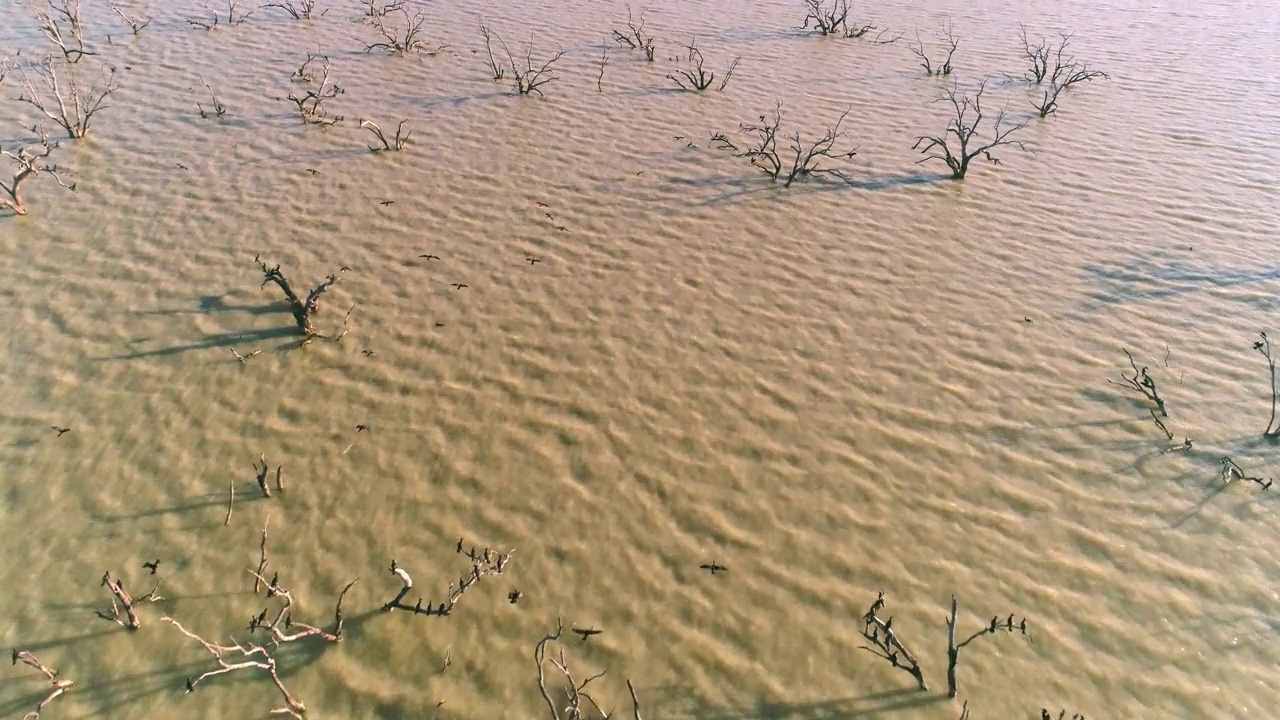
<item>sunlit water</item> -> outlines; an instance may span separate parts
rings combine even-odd
[[[31,651],[77,684],[44,712],[44,718],[243,718],[264,716],[280,699],[266,678],[248,671],[212,679],[187,697],[181,679],[214,667],[207,652],[158,619],[168,613],[205,637],[248,639],[247,620],[276,601],[250,595],[261,525],[270,514],[269,563],[300,599],[295,619],[329,623],[337,590],[353,578],[344,643],[295,642],[278,653],[284,680],[317,718],[546,718],[534,679],[533,646],[557,621],[605,631],[587,642],[566,636],[566,653],[578,679],[608,669],[593,685],[604,708],[630,709],[624,679],[634,680],[646,719],[954,718],[967,699],[976,719],[1038,717],[1042,706],[1110,718],[1266,718],[1276,712],[1280,498],[1247,482],[1220,487],[1221,456],[1265,477],[1275,472],[1276,446],[1259,440],[1269,412],[1266,362],[1250,348],[1259,331],[1277,330],[1280,151],[1280,10],[1268,2],[892,3],[850,13],[906,38],[892,44],[805,36],[797,2],[653,2],[647,23],[659,47],[652,65],[607,37],[626,20],[621,2],[423,4],[433,56],[362,52],[373,39],[358,3],[320,0],[323,18],[299,23],[270,8],[208,33],[186,23],[203,10],[187,1],[122,6],[155,19],[136,39],[100,2],[85,2],[92,68],[115,65],[121,86],[84,141],[63,143],[54,158],[79,184],[74,196],[45,177],[25,186],[30,215],[0,219],[3,343],[3,641]],[[942,132],[949,108],[932,102],[954,80],[964,92],[989,75],[984,108],[1028,119],[1032,93],[1019,83],[1018,22],[1036,36],[1072,32],[1075,55],[1111,76],[1070,91],[1055,118],[1033,121],[1021,134],[1032,153],[1006,148],[956,184],[911,150],[918,135]],[[784,190],[709,141],[781,102],[785,129],[813,137],[848,107],[849,185],[808,181]],[[392,558],[414,575],[416,596],[438,602],[469,563],[453,549],[460,535],[470,545],[517,550],[506,572],[469,589],[450,618],[379,612],[400,586],[386,568]],[[306,288],[346,265],[317,322],[332,331],[354,304],[343,341],[298,348],[290,316],[252,261],[257,253]],[[481,18],[517,53],[566,50],[544,99],[516,96],[486,74]],[[344,93],[329,104],[346,121],[326,131],[302,125],[286,96],[306,52],[325,53]],[[883,589],[897,631],[921,659],[931,692],[862,648],[860,616]],[[961,652],[959,700],[945,699],[945,609],[956,592],[965,636],[997,614],[1027,616],[1031,634],[985,636]],[[140,606],[143,628],[131,634],[93,615],[111,603],[98,578],[109,568],[139,595],[151,584],[140,563],[159,557],[162,602]],[[1172,454],[1141,400],[1106,382],[1127,368],[1122,346],[1149,367],[1169,405],[1168,429],[1195,449]],[[724,92],[681,94],[667,78],[693,37],[716,71],[743,57]],[[0,51],[34,59],[45,48],[24,2],[0,0]],[[928,46],[949,19],[960,42],[951,78],[928,78],[906,46],[917,30]],[[0,678],[0,715],[20,718],[48,689],[36,671],[19,665]],[[14,75],[0,88],[0,138],[8,149],[35,118]],[[403,153],[370,154],[360,117],[414,132]],[[285,468],[285,495],[259,499],[252,465],[260,454]],[[229,114],[201,120],[205,78]],[[229,482],[239,498],[229,527],[223,524]],[[715,559],[731,569],[712,578],[697,566]],[[602,42],[611,52],[597,88]]]

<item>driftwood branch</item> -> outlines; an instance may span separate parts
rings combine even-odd
[[[382,8],[378,13],[370,12],[366,20],[377,32],[381,39],[372,43],[366,43],[365,53],[378,49],[400,54],[421,52],[427,48],[428,42],[424,37],[423,27],[426,22],[426,16],[420,12],[411,13],[402,3],[393,8]],[[428,53],[434,55],[444,50],[448,46],[442,45]],[[399,21],[390,19],[392,15],[399,15]]]
[[[437,607],[429,600],[424,604],[421,597],[412,605],[403,602],[414,584],[408,572],[393,559],[390,565],[390,572],[400,580],[402,587],[395,597],[383,606],[384,611],[404,610],[423,615],[444,616],[450,615],[465,592],[486,576],[502,574],[515,550],[510,550],[504,554],[495,552],[485,547],[482,553],[477,553],[474,549],[466,553],[472,562],[471,571],[459,579],[456,585],[450,584],[447,599]]]
[[[43,173],[53,177],[58,183],[74,192],[76,188],[75,183],[68,183],[63,180],[56,166],[44,162],[58,146],[56,142],[51,142],[43,128],[33,126],[30,130],[38,135],[38,142],[21,146],[15,150],[0,150],[0,155],[8,159],[14,167],[11,178],[8,182],[0,180],[0,209],[7,209],[19,215],[26,215],[26,209],[21,196],[21,187],[24,182]]]
[[[263,273],[262,288],[269,283],[275,283],[284,294],[296,322],[305,337],[304,344],[312,339],[328,337],[315,330],[313,319],[318,310],[320,297],[333,285],[338,282],[338,275],[330,274],[326,279],[309,292],[305,301],[299,297],[281,271],[279,265],[269,267],[255,255],[255,261]]]
[[[868,611],[864,616],[864,627],[860,633],[875,647],[863,647],[887,660],[896,668],[900,668],[912,676],[916,681],[920,690],[928,690],[921,667],[915,657],[905,646],[892,626],[893,618],[882,620],[877,614],[885,608],[884,592],[880,592]]]
[[[17,99],[33,106],[48,118],[64,128],[71,139],[83,138],[88,132],[94,116],[109,106],[105,104],[108,97],[119,88],[115,81],[115,68],[110,68],[100,83],[84,88],[77,79],[75,71],[68,66],[65,78],[61,78],[51,58],[47,58],[41,62],[33,64],[29,67],[41,81],[39,89],[25,67],[21,70],[23,91]]]
[[[956,672],[959,656],[959,650],[973,642],[978,638],[1001,631],[1012,633],[1016,629],[1024,635],[1028,635],[1026,618],[1022,618],[1021,622],[1015,625],[1014,617],[1011,613],[1003,622],[997,617],[992,618],[989,625],[971,635],[963,641],[957,642],[956,637],[956,629],[958,609],[958,598],[953,593],[950,613],[946,620],[948,647],[948,667],[947,672],[948,696],[954,698],[958,691]]]
[[[531,39],[526,48],[526,52],[522,61],[517,60],[500,36],[494,32],[494,36],[502,46],[507,56],[508,64],[512,74],[512,86],[518,95],[525,96],[535,93],[545,99],[541,86],[560,80],[551,67],[567,53],[562,47],[541,65],[536,65],[533,56],[533,43]]]
[[[1229,457],[1223,457],[1221,460],[1221,475],[1224,484],[1228,484],[1234,480],[1242,480],[1254,483],[1258,485],[1264,490],[1269,490],[1274,482],[1271,478],[1264,478],[1256,476],[1251,476],[1244,472],[1242,468]]]
[[[263,646],[252,644],[245,646],[233,640],[231,645],[219,645],[204,639],[187,629],[175,619],[166,616],[161,619],[173,625],[184,635],[200,643],[213,657],[217,665],[217,669],[209,670],[196,677],[185,679],[186,693],[193,692],[201,682],[209,678],[241,670],[255,669],[266,673],[282,696],[285,704],[272,710],[271,714],[289,715],[300,720],[304,717],[306,710],[305,704],[292,695],[279,676],[275,660]]]
[[[270,468],[268,464],[265,460],[265,454],[260,454],[260,458],[254,465],[256,476],[256,481],[265,498],[272,498],[271,491],[268,481],[268,476],[270,473]],[[282,465],[276,467],[275,474],[275,483],[278,490],[283,490],[282,475]]]
[[[381,146],[367,145],[371,152],[400,151],[406,144],[413,131],[403,132],[407,120],[400,120],[394,136],[389,140],[379,126],[371,120],[361,119],[359,125],[372,133]]]
[[[972,97],[958,94],[956,86],[946,90],[939,100],[949,102],[953,109],[954,115],[943,134],[936,136],[919,136],[913,148],[926,156],[917,163],[933,160],[943,160],[951,170],[951,178],[958,180],[964,179],[974,158],[981,156],[993,164],[1000,165],[1000,160],[992,155],[992,151],[1005,146],[1012,146],[1028,152],[1027,145],[1011,136],[1027,126],[1027,121],[1009,123],[1005,110],[1001,110],[991,124],[990,137],[983,138],[979,134],[987,117],[982,105],[982,97],[986,87],[985,78]]]
[[[262,585],[262,577],[268,566],[267,553],[267,549],[269,522],[270,515],[268,514],[265,519],[261,532],[260,547],[260,557],[256,572],[253,573],[255,578],[254,589],[255,596],[260,590]]]
[[[68,63],[76,63],[86,55],[97,54],[87,50],[84,42],[82,21],[80,15],[79,0],[46,0],[43,7],[35,2],[32,3],[32,8],[41,31],[49,42],[59,49]]]
[[[130,29],[134,36],[139,35],[142,30],[151,24],[151,18],[144,19],[121,10],[117,5],[111,3],[110,8]]]
[[[328,56],[313,56],[309,54],[306,62],[296,71],[294,76],[314,86],[301,95],[290,93],[286,98],[296,105],[304,123],[325,126],[333,125],[343,120],[343,116],[329,115],[325,102],[344,93],[343,88],[331,80],[329,75],[330,65]],[[319,68],[308,66],[317,59]]]
[[[846,109],[833,125],[826,127],[822,135],[812,142],[805,142],[799,130],[785,137],[781,129],[783,116],[782,103],[778,102],[771,118],[764,115],[759,116],[758,123],[740,124],[740,134],[748,136],[749,142],[739,146],[722,133],[712,133],[711,139],[718,149],[731,151],[738,157],[746,158],[775,182],[781,180],[786,188],[797,180],[819,175],[832,176],[849,183],[849,178],[843,169],[821,166],[823,160],[847,161],[857,154],[856,148],[846,149],[837,146],[849,135],[841,127],[850,110]],[[780,146],[779,140],[789,140],[788,147]]]
[[[686,46],[687,52],[686,61],[688,68],[678,68],[666,77],[683,90],[698,92],[702,92],[712,86],[716,77],[715,72],[710,72],[705,69],[705,60],[701,52],[696,46],[696,39]],[[721,80],[717,87],[718,92],[724,90],[737,66],[741,62],[741,57],[735,57],[721,77]]]
[[[599,71],[597,79],[597,86],[598,92],[603,92],[602,84],[609,58],[609,46],[606,38],[601,47],[602,51],[599,63]]]
[[[1121,383],[1108,379],[1108,383],[1126,388],[1140,394],[1155,405],[1161,417],[1168,417],[1164,399],[1160,397],[1156,383],[1149,374],[1147,365],[1139,369],[1133,356],[1126,348],[1122,348],[1130,363],[1133,373],[1132,377],[1121,374]]]
[[[505,75],[505,65],[497,61],[494,55],[492,45],[493,34],[483,22],[480,26],[481,33],[485,41],[487,64],[489,71],[495,82],[503,79]]]
[[[46,707],[54,700],[66,692],[75,682],[70,680],[61,680],[57,678],[58,671],[45,665],[33,654],[27,651],[14,648],[12,652],[12,664],[16,666],[19,661],[35,669],[45,676],[52,687],[52,691],[40,701],[35,710],[27,713],[22,720],[37,720]]]
[[[282,10],[289,14],[293,19],[304,20],[311,20],[316,13],[316,7],[315,0],[285,0],[282,2],[274,2],[265,4],[263,8],[274,8]],[[327,9],[318,14],[323,15],[328,12]]]
[[[642,51],[649,62],[653,62],[655,51],[654,39],[645,32],[645,25],[647,10],[641,10],[638,19],[633,15],[630,5],[626,5],[627,15],[627,27],[625,32],[617,29],[612,30],[615,41],[621,46],[631,49],[638,49]]]

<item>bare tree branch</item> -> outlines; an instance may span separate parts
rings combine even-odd
[[[486,576],[502,574],[515,550],[509,550],[506,554],[494,552],[485,547],[482,553],[477,553],[474,548],[467,554],[472,563],[471,571],[459,579],[456,585],[450,584],[447,600],[436,607],[429,599],[423,607],[423,599],[419,597],[415,604],[409,605],[403,601],[413,586],[413,582],[406,570],[398,565],[393,558],[389,571],[401,581],[402,587],[395,597],[383,606],[383,611],[403,610],[430,616],[446,616],[450,615],[465,592]]]
[[[920,162],[932,160],[943,160],[951,170],[953,179],[961,180],[966,176],[972,159],[981,155],[994,164],[1001,162],[989,152],[1001,146],[1013,146],[1028,152],[1025,144],[1010,136],[1028,126],[1026,121],[1009,124],[1004,109],[998,113],[992,124],[992,138],[985,140],[979,138],[978,134],[985,117],[981,102],[986,83],[984,79],[973,97],[959,95],[955,86],[945,91],[939,100],[950,102],[955,114],[943,135],[936,136],[920,136],[912,148],[926,155]],[[954,148],[950,143],[951,139],[956,143]]]
[[[21,146],[15,150],[1,150],[0,154],[9,159],[17,167],[8,183],[0,180],[0,209],[7,209],[19,215],[26,215],[26,210],[20,194],[22,183],[43,173],[50,175],[61,185],[75,192],[75,183],[69,184],[63,181],[56,166],[47,164],[43,161],[58,147],[57,143],[51,142],[43,128],[34,126],[30,130],[38,135],[38,143]]]
[[[275,8],[283,10],[289,14],[293,19],[301,19],[308,20],[312,19],[315,14],[315,0],[285,0],[282,2],[272,2],[262,6],[265,8]],[[318,13],[322,16],[328,12],[327,9]]]
[[[1263,434],[1264,437],[1274,437],[1280,435],[1280,426],[1277,422],[1277,406],[1280,401],[1280,389],[1277,385],[1277,379],[1276,362],[1271,352],[1269,340],[1265,332],[1261,332],[1259,341],[1254,342],[1253,349],[1261,354],[1266,359],[1269,368],[1271,395],[1271,411],[1269,420]]]
[[[503,79],[505,75],[505,66],[497,61],[493,53],[492,44],[492,39],[493,35],[487,26],[482,23],[480,29],[485,42],[487,57],[487,65],[495,82]]]
[[[385,8],[376,14],[372,13],[367,17],[367,21],[383,39],[373,43],[366,43],[366,52],[381,49],[400,54],[421,52],[426,48],[428,43],[423,37],[423,26],[426,22],[426,16],[418,11],[412,14],[402,4],[394,8]],[[387,18],[394,13],[400,15],[401,22],[392,22]],[[434,55],[444,50],[448,45],[442,45],[428,53]]]
[[[329,76],[330,64],[327,56],[312,57],[309,53],[308,59],[295,73],[294,77],[315,85],[300,96],[291,92],[286,98],[296,105],[304,123],[327,127],[342,121],[343,117],[338,115],[330,116],[324,102],[344,93],[342,87],[331,81]],[[313,60],[319,60],[319,70],[308,67]]]
[[[874,645],[875,649],[865,648],[889,661],[894,667],[903,669],[915,679],[920,690],[928,690],[920,665],[913,654],[907,649],[898,636],[897,632],[892,628],[893,618],[891,617],[886,621],[879,618],[877,613],[885,608],[884,592],[880,592],[877,599],[863,617],[865,625],[861,634]]]
[[[927,75],[936,76],[950,75],[953,71],[952,60],[954,54],[958,47],[959,40],[954,36],[950,23],[948,23],[938,38],[946,45],[946,56],[942,64],[934,68],[927,54],[927,50],[921,40],[917,31],[915,44],[909,44],[908,47],[911,52],[921,59],[921,64]]]
[[[956,673],[960,650],[980,637],[1002,631],[1012,633],[1017,630],[1024,635],[1028,635],[1026,619],[1015,625],[1014,615],[1010,614],[1005,621],[1001,621],[999,617],[993,617],[988,626],[974,633],[966,639],[957,644],[956,637],[956,628],[958,609],[958,600],[953,593],[950,612],[946,620],[948,643],[948,667],[947,671],[948,689],[948,696],[953,698],[957,696],[958,689]]]
[[[52,687],[52,691],[39,702],[35,710],[26,714],[22,720],[37,720],[46,707],[55,699],[63,694],[73,685],[74,681],[57,679],[58,671],[45,665],[37,659],[35,655],[25,650],[19,650],[15,648],[12,652],[12,665],[22,662],[42,673],[47,679]]]
[[[824,36],[841,33],[843,28],[847,27],[847,18],[849,11],[847,0],[832,0],[830,6],[826,5],[826,0],[804,0],[804,4],[807,14],[800,29],[818,33]],[[813,29],[809,27],[811,21],[814,25]]]
[[[1222,480],[1224,484],[1228,484],[1234,480],[1242,480],[1254,483],[1258,485],[1264,490],[1269,490],[1273,483],[1273,479],[1247,475],[1230,457],[1223,457],[1221,460],[1222,471],[1221,469]]]
[[[200,643],[214,658],[219,668],[207,671],[195,678],[187,678],[185,682],[186,693],[193,692],[199,684],[208,678],[240,670],[257,669],[266,673],[284,699],[284,705],[272,710],[271,714],[289,715],[299,720],[303,720],[306,709],[306,705],[292,695],[279,676],[275,660],[264,647],[257,645],[244,646],[233,640],[231,645],[225,646],[216,644],[206,640],[188,630],[175,619],[165,616],[162,620],[171,623],[184,635]],[[228,660],[227,655],[232,655],[233,660]],[[236,657],[240,658],[238,662],[233,661]]]
[[[799,130],[784,138],[790,141],[788,149],[780,149],[782,114],[782,102],[778,102],[772,118],[760,115],[758,124],[740,124],[740,133],[752,138],[750,143],[740,148],[722,133],[712,134],[711,139],[719,149],[732,151],[739,157],[746,158],[775,182],[781,179],[784,187],[789,187],[794,181],[817,175],[828,175],[849,183],[849,176],[842,169],[822,167],[818,164],[824,159],[846,161],[857,155],[856,149],[837,149],[837,145],[848,133],[840,128],[851,109],[846,109],[833,126],[828,126],[818,139],[810,143],[805,143]]]
[[[532,40],[527,44],[525,56],[522,63],[518,62],[500,36],[494,32],[494,36],[502,46],[507,56],[512,75],[513,89],[520,95],[528,95],[536,93],[545,100],[541,86],[557,81],[559,77],[555,74],[551,67],[567,53],[562,47],[551,57],[540,65],[536,66],[532,56],[533,50],[533,44]]]
[[[1165,401],[1160,396],[1155,381],[1149,374],[1146,366],[1139,369],[1133,356],[1126,348],[1122,348],[1130,363],[1133,373],[1132,377],[1121,374],[1122,381],[1118,382],[1108,379],[1108,383],[1129,389],[1143,396],[1148,400],[1156,405],[1161,417],[1168,417]]]
[[[86,50],[83,35],[83,27],[80,16],[79,0],[46,0],[44,6],[33,0],[32,8],[40,28],[45,37],[62,52],[68,63],[76,63],[86,55],[97,54]]]
[[[111,4],[109,7],[130,29],[135,36],[139,35],[143,29],[150,25],[152,19],[148,18],[145,20],[121,10],[117,5]]]
[[[638,20],[634,17],[629,3],[626,7],[628,16],[627,23],[627,31],[623,32],[616,29],[612,30],[616,43],[629,49],[640,49],[645,54],[647,61],[653,62],[655,51],[654,39],[645,32],[645,25],[647,10],[641,10]]]
[[[393,151],[400,151],[406,144],[412,132],[402,133],[407,120],[400,120],[393,139],[388,140],[381,128],[374,122],[363,118],[360,122],[360,127],[368,129],[382,146],[367,145],[372,152]]]
[[[67,68],[65,81],[61,79],[52,59],[48,58],[30,66],[41,81],[42,89],[38,89],[25,67],[21,70],[23,93],[16,99],[31,105],[62,127],[72,139],[83,138],[88,132],[94,116],[100,111],[110,106],[105,104],[108,97],[119,88],[115,81],[115,68],[110,68],[100,85],[92,85],[85,91],[78,82],[74,68]]]
[[[208,92],[212,102],[212,107],[210,111],[206,111],[200,103],[197,103],[198,112],[201,118],[207,118],[211,113],[216,117],[221,117],[226,114],[226,108],[220,103],[210,85],[204,79],[201,74],[197,76]]]
[[[716,77],[715,73],[706,71],[704,64],[704,58],[701,52],[696,46],[696,39],[686,46],[687,52],[686,62],[690,65],[688,69],[677,68],[673,74],[668,74],[667,77],[683,90],[698,92],[703,92],[713,84]],[[735,57],[726,70],[717,88],[718,92],[724,90],[742,57]]]
[[[238,14],[240,4],[245,0],[224,0],[226,7],[226,15],[225,19],[216,11],[205,4],[204,8],[211,14],[211,20],[196,19],[192,18],[187,20],[189,25],[207,30],[213,30],[221,24],[234,26],[244,23],[257,9]]]
[[[315,338],[323,339],[327,337],[316,330],[313,324],[313,317],[318,311],[318,305],[321,295],[339,281],[337,275],[332,274],[310,291],[305,301],[298,296],[280,270],[280,265],[269,267],[255,255],[255,261],[263,273],[264,279],[261,287],[273,282],[280,288],[289,304],[292,313],[299,328],[305,336],[304,344]]]
[[[135,600],[124,588],[123,581],[119,578],[112,579],[109,571],[102,576],[101,585],[107,587],[113,597],[110,615],[100,610],[95,612],[100,618],[114,622],[129,630],[136,630],[142,625],[135,609],[136,604],[142,602],[155,602],[163,599],[157,595],[159,582],[146,594]],[[120,607],[123,607],[126,619],[122,620],[120,614]]]

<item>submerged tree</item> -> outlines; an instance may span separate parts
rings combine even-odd
[[[935,136],[919,136],[913,148],[926,155],[919,163],[935,160],[944,161],[950,169],[952,179],[960,180],[965,178],[972,160],[980,155],[993,164],[1000,165],[1000,160],[992,155],[991,151],[1003,146],[1013,146],[1025,151],[1029,150],[1024,143],[1010,136],[1028,126],[1026,121],[1015,123],[1008,122],[1006,113],[1002,108],[990,123],[990,135],[985,137],[980,135],[986,115],[982,106],[982,98],[986,85],[984,78],[973,97],[958,94],[956,86],[946,90],[938,100],[949,102],[954,110],[954,116],[943,134]]]

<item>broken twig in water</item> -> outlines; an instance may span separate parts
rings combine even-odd
[[[1160,396],[1155,382],[1148,373],[1148,367],[1144,366],[1139,369],[1133,356],[1127,349],[1121,348],[1128,358],[1134,374],[1130,377],[1121,373],[1122,382],[1117,382],[1108,378],[1108,383],[1126,388],[1137,392],[1156,405],[1161,417],[1168,417],[1164,401]]]

